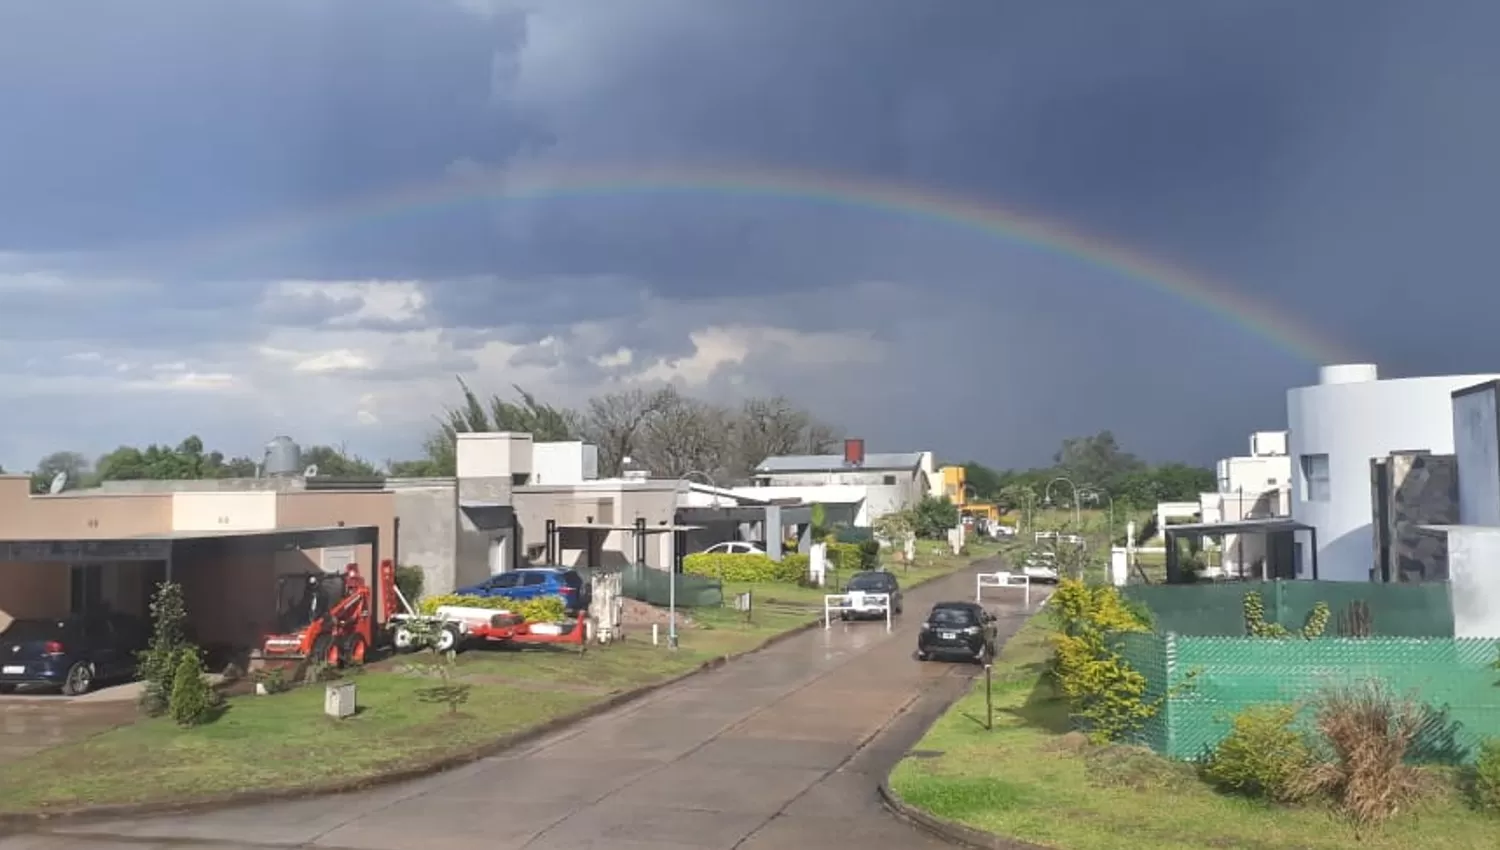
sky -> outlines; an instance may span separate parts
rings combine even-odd
[[[22,471],[54,449],[101,453],[121,444],[174,443],[192,432],[225,453],[257,455],[272,435],[338,445],[377,461],[412,457],[461,376],[485,393],[520,385],[557,404],[580,404],[592,394],[663,382],[726,404],[749,394],[786,394],[880,451],[927,450],[1002,466],[1045,463],[1064,437],[1112,429],[1125,447],[1153,459],[1204,462],[1244,449],[1248,432],[1285,427],[1285,389],[1313,382],[1323,360],[1376,361],[1387,376],[1500,370],[1491,319],[1500,309],[1493,236],[1500,196],[1499,4],[1486,0],[1418,4],[1396,0],[1140,0],[1136,2],[972,0],[379,0],[52,0],[0,4],[0,398],[0,465]]]

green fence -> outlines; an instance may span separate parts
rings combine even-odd
[[[657,606],[667,606],[671,598],[671,574],[663,570],[632,564],[622,569],[622,592],[626,597]],[[685,608],[722,606],[723,602],[722,582],[717,579],[679,574],[676,578],[676,606]]]
[[[1311,640],[1141,634],[1124,636],[1124,660],[1148,678],[1150,698],[1164,698],[1161,709],[1142,731],[1138,742],[1172,758],[1198,760],[1228,732],[1233,716],[1248,707],[1270,703],[1307,705],[1330,686],[1373,680],[1384,682],[1393,693],[1415,699],[1427,708],[1430,716],[1416,747],[1415,757],[1427,762],[1458,763],[1471,761],[1481,739],[1500,736],[1500,671],[1495,670],[1500,641],[1489,639],[1420,638],[1323,638]]]
[[[1370,637],[1453,637],[1454,630],[1449,583],[1394,584],[1361,582],[1305,581],[1255,581],[1164,585],[1131,585],[1124,588],[1125,596],[1150,608],[1158,632],[1195,636],[1244,636],[1243,599],[1248,592],[1260,592],[1265,605],[1265,618],[1294,631],[1300,629],[1317,601],[1327,602],[1332,614],[1327,629],[1327,635],[1359,635],[1351,630],[1351,605],[1363,601],[1369,612]]]

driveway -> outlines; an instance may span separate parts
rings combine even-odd
[[[405,850],[428,843],[450,850],[582,850],[589,848],[676,850],[822,850],[847,843],[868,850],[918,850],[947,846],[889,817],[876,798],[876,785],[931,721],[968,687],[976,667],[913,661],[916,626],[927,607],[937,600],[972,598],[974,569],[908,592],[905,617],[888,636],[882,623],[840,624],[807,633],[517,751],[428,779],[358,794],[197,815],[82,825],[0,840],[0,850],[84,850],[161,845],[215,848],[297,847]],[[1020,591],[991,591],[1003,638],[1020,625]]]

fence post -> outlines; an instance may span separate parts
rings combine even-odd
[[[1177,666],[1177,633],[1168,631],[1161,640],[1165,688],[1161,696],[1161,709],[1159,713],[1164,751],[1160,755],[1169,758],[1175,758],[1175,732],[1172,720],[1172,701],[1171,697]]]

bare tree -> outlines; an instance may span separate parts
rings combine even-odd
[[[743,402],[734,427],[736,447],[734,470],[738,476],[747,476],[767,457],[798,454],[825,454],[836,450],[840,437],[836,429],[815,419],[810,413],[782,395],[764,398],[751,398]]]
[[[675,403],[678,393],[670,388],[652,391],[637,388],[631,390],[603,395],[591,399],[582,423],[583,438],[597,447],[599,456],[599,473],[603,478],[621,475],[624,459],[637,451],[644,427],[654,415]]]
[[[644,422],[636,450],[639,457],[655,477],[677,478],[692,472],[702,473],[721,484],[729,467],[734,445],[732,431],[734,415],[727,409],[695,399],[674,394],[673,398]]]

